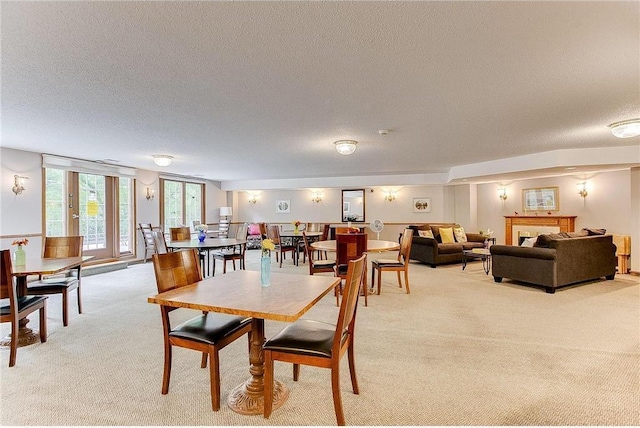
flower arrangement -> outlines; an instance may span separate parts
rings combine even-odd
[[[479,232],[479,234],[484,236],[491,237],[491,236],[494,232],[489,228],[485,231],[487,232],[483,232],[481,229]]]
[[[300,226],[301,222],[298,220],[293,221],[292,223],[296,228]]]
[[[268,256],[269,252],[275,249],[275,245],[271,239],[263,239],[261,244],[262,254],[264,256]]]
[[[347,221],[356,221],[358,218],[359,217],[355,214],[348,214],[350,215],[346,215],[345,217]]]
[[[25,238],[24,239],[16,240],[15,239],[12,243],[12,245],[18,245],[19,247],[28,245],[29,240]]]
[[[208,230],[208,226],[205,224],[201,224],[197,226],[197,230],[200,232],[206,232]]]

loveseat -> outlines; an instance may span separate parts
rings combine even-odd
[[[407,227],[414,230],[410,255],[410,259],[419,261],[423,263],[428,264],[434,269],[438,265],[448,263],[458,263],[462,261],[463,250],[469,250],[475,248],[483,248],[485,237],[478,233],[467,233],[460,225],[453,223],[430,223],[432,224],[412,225]],[[456,239],[454,243],[443,243],[440,228],[462,229],[462,233],[466,239],[464,243],[464,238],[460,240]],[[420,237],[420,231],[426,232],[431,231],[434,237]]]
[[[490,247],[492,258],[492,274],[496,282],[501,282],[503,278],[507,278],[544,287],[547,293],[555,293],[556,288],[580,282],[604,277],[609,280],[613,280],[616,270],[616,248],[610,235],[585,236],[579,232],[571,233],[539,235],[533,247],[494,245]]]

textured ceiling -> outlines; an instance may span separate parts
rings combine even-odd
[[[640,2],[98,2],[1,2],[2,70],[2,146],[94,160],[114,160],[123,165],[156,170],[150,155],[158,153],[174,155],[174,164],[162,171],[226,181],[446,173],[453,167],[555,150],[640,145],[640,138],[615,139],[606,126],[615,121],[640,117]],[[346,158],[337,154],[332,143],[340,138],[360,141],[356,153]],[[379,129],[390,129],[388,136],[380,136]]]

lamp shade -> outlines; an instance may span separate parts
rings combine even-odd
[[[640,135],[640,119],[632,119],[614,123],[610,125],[611,131],[614,136],[620,138],[627,138],[634,137]]]
[[[220,210],[220,216],[232,216],[232,207],[221,207]]]
[[[353,140],[341,140],[334,142],[335,147],[338,153],[342,155],[349,155],[355,152],[357,143],[357,141]]]

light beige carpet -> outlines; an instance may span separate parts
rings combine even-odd
[[[368,308],[360,301],[356,338],[356,360],[361,395],[351,394],[346,357],[342,366],[342,395],[348,425],[640,425],[640,278],[620,274],[614,281],[598,281],[546,294],[542,289],[517,285],[507,280],[498,285],[482,271],[481,262],[471,262],[463,273],[460,264],[433,268],[413,262],[410,269],[411,295],[397,288],[395,273],[385,273],[382,295],[370,297]],[[0,424],[5,425],[335,425],[329,370],[303,367],[300,382],[292,382],[290,365],[276,362],[276,376],[290,388],[290,399],[268,419],[236,414],[224,404],[218,413],[210,410],[208,371],[199,368],[200,354],[176,348],[169,395],[160,395],[163,355],[159,309],[145,300],[156,291],[151,263],[83,278],[84,314],[78,315],[73,298],[69,327],[62,328],[59,296],[50,297],[48,305],[49,342],[18,349],[17,366],[8,369],[8,349],[0,350]],[[225,404],[228,391],[248,378],[247,343],[242,339],[221,351],[222,400]],[[328,295],[305,316],[331,322],[338,316],[333,295]],[[281,271],[308,275],[308,266],[293,267],[289,257]],[[247,269],[258,270],[259,251],[248,251]],[[266,322],[267,337],[284,327],[284,323]],[[8,334],[8,324],[1,324],[2,336]],[[37,327],[37,315],[32,315],[31,326]],[[279,270],[274,260],[272,269]]]

